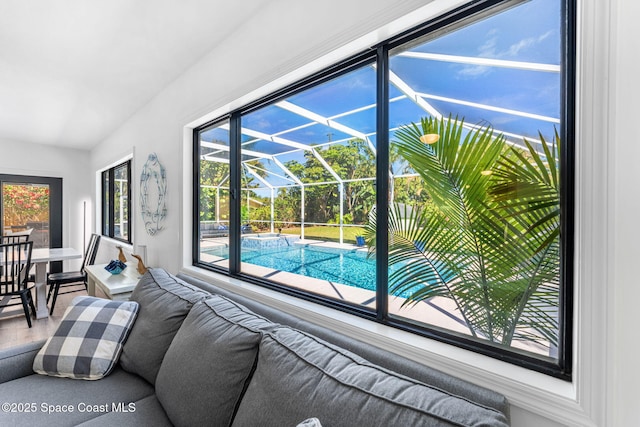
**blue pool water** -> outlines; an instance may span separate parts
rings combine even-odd
[[[374,259],[367,259],[366,252],[362,251],[346,250],[297,245],[258,249],[242,247],[242,257],[243,262],[270,268],[275,270],[284,271],[333,282],[375,291],[376,277],[376,264]],[[224,248],[204,250],[208,253],[226,258],[228,257],[228,250]]]

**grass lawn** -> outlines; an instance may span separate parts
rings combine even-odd
[[[339,242],[340,231],[338,226],[305,226],[305,239],[314,239]],[[344,242],[349,243],[355,243],[356,241],[355,237],[358,235],[364,235],[364,227],[344,227]],[[290,228],[282,228],[282,234],[289,234],[300,235],[301,231],[300,227],[294,227]]]

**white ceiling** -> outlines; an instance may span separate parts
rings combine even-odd
[[[240,8],[237,2],[214,0],[0,0],[0,141],[26,142],[89,149],[108,136],[155,95],[248,20],[266,1],[244,1]]]

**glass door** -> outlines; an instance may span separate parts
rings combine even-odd
[[[34,243],[34,248],[49,247],[49,203],[50,189],[49,185],[44,184],[14,183],[2,182],[3,206],[3,213],[2,220],[3,234],[30,233],[30,238]]]
[[[56,178],[0,174],[0,209],[1,235],[28,233],[30,240],[34,242],[34,248],[53,248],[62,246],[62,178]],[[51,271],[56,271],[61,267],[51,265]]]

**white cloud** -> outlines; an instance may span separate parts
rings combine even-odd
[[[552,35],[553,31],[551,30],[537,37],[530,37],[522,39],[510,45],[506,50],[498,51],[499,32],[496,28],[488,32],[486,41],[477,49],[478,57],[501,59],[509,59],[514,57],[523,51],[534,47]],[[462,79],[473,78],[487,74],[491,72],[491,67],[476,65],[467,65],[457,72],[457,76]]]
[[[496,48],[498,39],[497,35],[497,30],[492,30],[487,34],[494,37],[489,37],[478,49],[478,56],[491,58],[496,56]],[[490,67],[479,65],[465,65],[457,74],[458,77],[463,79],[470,78],[474,78],[488,73],[492,70]]]
[[[511,45],[508,50],[503,53],[503,57],[515,56],[522,50],[536,45],[543,41],[551,35],[553,31],[549,31],[537,37],[531,37],[523,39],[516,43]]]
[[[490,72],[491,68],[487,66],[477,65],[465,65],[462,69],[457,72],[457,76],[463,78],[472,78],[486,74]]]
[[[496,55],[496,48],[498,40],[497,30],[491,30],[488,35],[492,35],[493,37],[488,38],[483,45],[481,45],[478,49],[480,56],[493,57]]]

